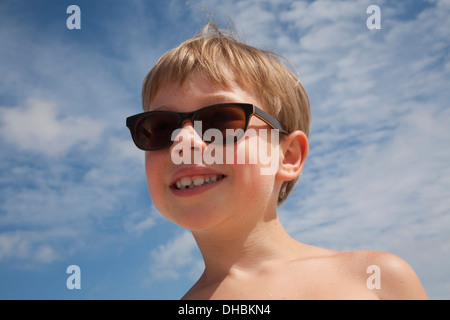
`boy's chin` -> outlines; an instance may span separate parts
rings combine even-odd
[[[217,213],[210,214],[194,212],[187,212],[185,216],[181,219],[177,219],[177,221],[173,221],[181,227],[188,230],[195,231],[205,231],[210,230],[219,225],[223,222],[223,217],[220,217]]]

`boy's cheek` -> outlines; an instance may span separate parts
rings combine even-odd
[[[236,144],[235,149],[235,163],[237,164],[254,165],[257,170],[254,174],[256,176],[273,176],[277,173],[279,165],[280,151],[278,139],[273,139],[279,137],[272,135],[272,132],[264,130],[267,134],[267,136],[261,136],[257,135],[249,136],[244,139],[239,140]]]
[[[148,188],[150,196],[155,205],[160,202],[160,199],[163,188],[163,170],[164,162],[160,154],[159,155],[160,151],[145,151],[145,170]]]
[[[254,135],[246,135],[236,142],[234,150],[235,152],[234,156],[235,164],[258,164],[258,138]]]
[[[150,173],[155,174],[153,173],[158,172],[163,169],[165,162],[168,160],[166,159],[167,155],[166,156],[167,151],[165,150],[159,150],[157,151],[145,151],[145,166],[146,174],[149,175]]]
[[[152,163],[151,159],[151,155],[149,151],[145,151],[145,170],[147,181],[149,180],[151,171]]]

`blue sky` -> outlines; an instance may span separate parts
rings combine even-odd
[[[190,234],[159,216],[148,195],[143,166],[143,153],[135,148],[125,126],[125,117],[141,111],[140,92],[142,79],[161,55],[201,29],[207,20],[202,10],[183,1],[117,1],[5,0],[0,3],[0,290],[1,299],[179,299],[202,272],[201,257]],[[238,31],[249,44],[278,52],[294,63],[311,100],[312,119],[309,154],[302,178],[291,197],[279,209],[280,218],[289,233],[302,242],[337,250],[382,250],[399,255],[415,269],[431,299],[450,298],[450,110],[449,105],[450,55],[450,2],[446,0],[378,0],[336,1],[238,0],[226,1],[196,1],[211,10],[220,24],[226,26],[231,16]],[[81,268],[81,290],[69,290],[66,286],[66,267],[76,264]],[[68,30],[66,8],[73,3],[81,8],[81,30]],[[374,3],[381,8],[381,30],[368,30],[366,8]]]

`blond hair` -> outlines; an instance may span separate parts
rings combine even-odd
[[[216,24],[209,22],[200,33],[182,43],[177,47],[164,54],[158,61],[146,77],[143,84],[142,97],[143,108],[147,111],[152,100],[160,88],[173,81],[177,80],[181,86],[189,75],[195,71],[200,71],[211,83],[227,88],[231,88],[233,83],[237,83],[243,87],[252,89],[263,103],[263,108],[280,122],[288,132],[300,130],[309,136],[310,108],[309,99],[299,80],[286,66],[279,58],[287,60],[272,52],[255,48],[240,41],[234,34],[221,31]],[[278,204],[281,204],[292,190],[297,180],[283,182],[278,197]],[[230,70],[233,78],[229,78]]]

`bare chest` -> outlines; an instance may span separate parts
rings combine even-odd
[[[331,300],[350,299],[378,299],[377,293],[366,286],[366,279],[361,275],[320,268],[315,269],[295,270],[279,270],[279,272],[260,275],[252,277],[228,277],[223,279],[215,284],[204,287],[200,290],[194,290],[190,293],[195,295],[195,299],[222,299],[227,300],[231,299],[242,300],[295,300],[299,299],[303,300],[320,299],[318,300],[333,299]]]

